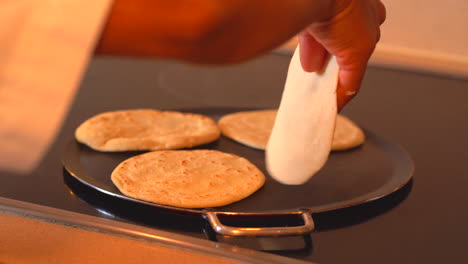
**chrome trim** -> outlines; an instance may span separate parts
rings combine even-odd
[[[310,233],[315,229],[315,225],[310,212],[306,211],[293,212],[279,213],[272,213],[266,214],[270,216],[275,215],[294,215],[301,214],[304,224],[299,226],[279,227],[235,227],[229,226],[222,224],[218,217],[218,214],[223,214],[219,212],[206,212],[205,216],[208,221],[215,232],[222,235],[231,236],[283,236],[302,235]],[[249,213],[231,213],[229,214],[223,213],[227,215],[260,215],[255,213],[247,214]]]

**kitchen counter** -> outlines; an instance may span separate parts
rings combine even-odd
[[[468,242],[468,209],[468,196],[465,190],[468,185],[468,138],[468,120],[465,115],[468,111],[468,80],[374,67],[369,67],[359,96],[344,109],[343,113],[363,127],[403,147],[411,156],[415,165],[414,179],[398,191],[386,197],[360,206],[314,215],[317,229],[306,239],[293,238],[272,240],[215,238],[222,243],[263,250],[268,246],[267,253],[288,258],[323,263],[457,263],[468,257],[465,247]],[[201,219],[154,210],[149,213],[147,209],[111,199],[85,186],[63,173],[61,154],[67,143],[72,140],[75,127],[88,117],[103,111],[132,108],[182,109],[227,107],[244,108],[275,108],[279,102],[289,60],[287,55],[272,54],[241,65],[215,68],[191,66],[165,61],[112,58],[97,58],[91,63],[75,101],[57,138],[47,155],[36,170],[26,176],[0,171],[0,196],[80,214],[112,220],[203,240],[214,238],[205,232],[206,223]],[[294,244],[294,248],[280,248],[286,244]]]
[[[0,198],[0,235],[2,239],[0,245],[0,263],[30,264],[73,263],[113,263],[120,264],[133,263],[171,263],[245,264],[249,263],[268,264],[291,263],[291,259],[276,255],[259,252],[176,234],[154,229],[72,212],[4,198]],[[292,263],[300,264],[306,262],[292,259]]]
[[[225,260],[220,256],[211,256],[170,247],[153,244],[144,241],[82,229],[71,226],[66,226],[12,214],[0,213],[0,221],[1,225],[0,234],[3,242],[0,246],[0,257],[1,263],[37,263],[72,263],[147,263],[148,259],[157,260],[161,263],[218,263],[222,264],[245,263],[251,262],[230,261]]]

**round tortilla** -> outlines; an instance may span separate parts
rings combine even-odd
[[[265,149],[273,127],[277,112],[277,110],[259,110],[257,111],[246,111],[229,114],[224,116],[218,121],[218,125],[223,135],[247,146],[258,149]]]
[[[342,115],[338,115],[337,118],[333,137],[332,144],[332,151],[339,151],[348,150],[357,147],[361,145],[365,142],[365,134],[361,128],[348,118]]]
[[[235,155],[212,150],[181,150],[177,151],[160,151],[150,152],[127,159],[117,166],[112,173],[111,178],[113,182],[122,193],[133,198],[164,205],[187,208],[202,208],[223,206],[244,199],[262,187],[265,181],[265,176],[257,167],[244,158]]]
[[[265,150],[269,138],[276,118],[277,110],[259,110],[257,111],[247,111],[234,113],[223,116],[218,123],[219,126],[223,135],[247,146],[258,149]],[[361,128],[348,118],[342,115],[338,115],[337,117],[332,144],[332,151],[338,151],[347,150],[354,148],[363,144],[365,140],[365,135]]]
[[[216,140],[220,137],[220,131],[215,121],[203,115],[170,111],[162,111],[147,109],[138,109],[136,110],[125,110],[101,113],[83,122],[75,131],[75,138],[80,142],[87,145],[95,150],[107,152],[128,151],[163,150],[188,148],[209,143]]]

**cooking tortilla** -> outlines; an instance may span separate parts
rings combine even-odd
[[[186,113],[171,111],[161,111],[149,109],[138,109],[134,110],[126,110],[107,112],[99,114],[83,122],[75,131],[75,138],[80,142],[96,150],[106,152],[131,151],[163,150],[188,148],[209,143],[216,140],[220,137],[220,131],[215,121],[208,117],[198,114]]]
[[[235,155],[213,150],[172,150],[150,152],[127,159],[118,165],[112,173],[111,178],[113,182],[122,193],[133,198],[164,205],[186,208],[202,208],[223,206],[246,198],[263,186],[265,179],[264,174],[254,165],[244,158]]]
[[[305,72],[301,66],[298,47],[293,56],[289,68],[284,90],[273,129],[266,150],[266,162],[268,171],[273,178],[282,183],[296,185],[305,183],[322,168],[328,159],[330,153],[337,114],[337,105],[336,90],[338,82],[339,67],[334,57],[328,58],[323,71],[318,73]]]
[[[229,114],[222,117],[218,122],[222,135],[231,139],[237,142],[256,149],[265,150],[269,138],[272,130],[277,113],[277,110],[259,110],[255,111],[246,111]],[[365,135],[361,128],[348,118],[342,115],[338,115],[334,132],[331,149],[333,151],[339,151],[352,149],[363,144],[365,140]]]

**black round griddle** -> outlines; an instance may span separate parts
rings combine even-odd
[[[265,173],[267,178],[264,186],[254,194],[238,202],[222,207],[193,209],[181,208],[151,203],[124,196],[112,183],[110,177],[112,171],[119,163],[143,152],[130,152],[112,153],[98,152],[75,141],[71,142],[66,148],[62,159],[65,170],[73,177],[82,183],[99,192],[121,199],[133,202],[152,206],[155,210],[162,209],[180,213],[197,215],[207,218],[214,230],[223,235],[236,235],[240,236],[257,235],[297,235],[313,231],[314,225],[311,213],[325,212],[365,203],[388,195],[400,189],[411,179],[413,172],[413,164],[411,158],[402,148],[371,132],[366,130],[366,142],[362,146],[346,151],[332,152],[324,168],[304,185],[294,186],[280,184],[270,177],[265,168],[264,151],[253,149],[221,136],[216,142],[198,148],[214,149],[242,156],[249,160]],[[258,227],[252,228],[228,226],[222,224],[217,215],[240,217],[244,216],[281,217],[288,215],[296,215],[302,217],[303,224],[296,226],[268,227]],[[199,109],[195,110],[183,111],[203,114],[217,120],[223,115],[244,110],[246,109]]]

